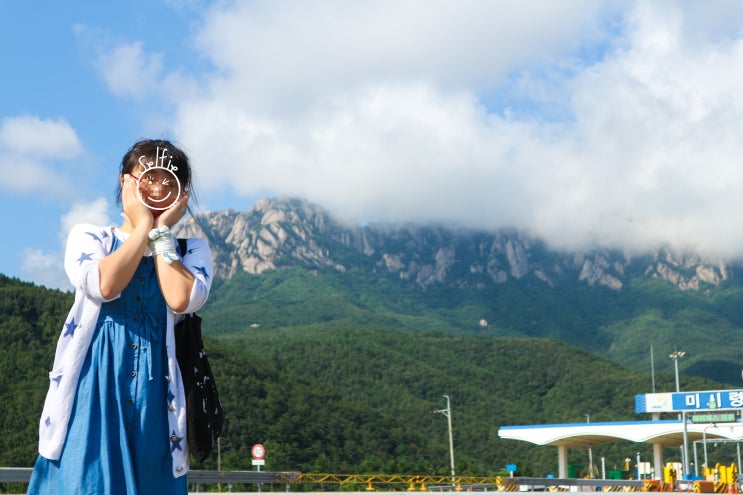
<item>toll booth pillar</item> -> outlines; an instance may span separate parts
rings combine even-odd
[[[567,478],[567,463],[568,455],[566,446],[558,446],[558,476],[562,479]]]
[[[653,443],[653,451],[654,479],[663,479],[663,472],[664,474],[663,465],[663,446],[658,443]]]

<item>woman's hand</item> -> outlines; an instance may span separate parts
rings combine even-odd
[[[186,268],[180,260],[167,263],[162,256],[155,256],[155,263],[159,284],[167,305],[175,312],[182,312],[186,310],[190,302],[190,298],[195,279],[194,275]],[[161,213],[156,219],[157,228],[166,226],[170,228],[183,218],[187,211],[188,203],[188,195],[184,194],[172,206]]]
[[[171,228],[183,218],[187,212],[188,206],[188,201],[189,197],[188,194],[183,194],[171,207],[161,213],[156,219],[157,227],[167,226]]]
[[[139,199],[137,188],[137,181],[129,174],[123,176],[122,191],[122,202],[123,212],[122,214],[133,230],[140,226],[148,231],[153,227],[154,221],[154,217],[151,210]]]
[[[146,250],[149,241],[148,234],[154,223],[154,218],[151,210],[139,200],[136,180],[127,174],[121,178],[123,215],[125,222],[122,229],[130,235],[121,247],[99,261],[98,267],[100,279],[100,292],[104,300],[109,300],[121,293],[129,283]]]

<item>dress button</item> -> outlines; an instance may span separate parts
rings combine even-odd
[[[181,466],[180,466],[176,468],[177,473],[178,472],[181,472],[185,469]]]
[[[173,405],[169,405],[168,408],[168,410],[172,412],[175,411],[175,407]]]
[[[139,320],[139,317],[136,316],[132,319],[136,322],[140,321]]]
[[[141,296],[137,296],[134,298],[138,301],[140,301],[142,299]]]
[[[133,377],[137,376],[136,375],[136,371],[131,371],[130,374]]]
[[[137,278],[141,281],[142,279],[143,281],[145,277],[141,275]]]
[[[172,435],[170,438],[171,442],[175,443],[179,441],[181,439],[176,435]]]
[[[133,403],[133,399],[131,398],[130,397],[127,401],[128,404],[132,404]]]

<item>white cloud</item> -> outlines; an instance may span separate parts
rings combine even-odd
[[[566,2],[558,8],[540,3],[541,15],[534,15],[535,4],[527,2],[432,2],[422,11],[420,2],[317,2],[287,3],[220,4],[208,18],[198,40],[207,57],[211,58],[219,70],[200,95],[181,102],[174,131],[208,173],[199,174],[200,184],[214,192],[229,185],[246,196],[267,190],[299,194],[359,216],[399,220],[401,212],[419,219],[461,219],[462,209],[446,207],[464,193],[478,203],[465,205],[471,218],[482,216],[475,208],[505,206],[498,182],[490,182],[494,168],[510,176],[509,166],[500,153],[511,153],[511,135],[524,132],[524,125],[504,126],[502,119],[487,115],[472,86],[479,88],[498,85],[512,68],[579,45],[580,39],[598,31],[583,28],[598,9],[593,2]],[[515,221],[520,212],[501,207],[493,221]]]
[[[112,94],[121,98],[130,98],[140,102],[146,102],[156,100],[168,94],[169,85],[162,84],[170,77],[164,74],[163,61],[163,54],[156,52],[148,52],[143,41],[123,41],[111,33],[103,29],[82,24],[76,24],[73,29],[81,48],[90,62],[103,79]]]
[[[565,222],[580,237],[587,236],[580,223],[592,227],[595,236],[613,244],[637,244],[644,246],[665,242],[717,255],[743,254],[743,236],[735,232],[743,200],[738,192],[743,184],[743,169],[740,165],[743,98],[737,89],[743,82],[743,72],[738,69],[743,62],[743,38],[731,36],[721,43],[695,36],[690,40],[683,28],[689,21],[682,12],[643,4],[628,15],[628,29],[617,49],[604,60],[577,75],[573,81],[573,106],[576,123],[569,134],[561,136],[559,146],[568,151],[572,167],[591,188],[575,210],[562,207],[548,188],[544,188],[545,212],[560,212],[572,219]],[[560,223],[553,217],[538,229],[551,238],[559,238]],[[575,189],[571,183],[565,183],[566,191],[574,198]]]
[[[92,201],[88,202],[78,202],[72,205],[69,211],[61,217],[61,236],[65,241],[70,231],[76,224],[87,223],[103,226],[113,224],[108,215],[109,207],[109,203],[105,198],[99,197]]]
[[[32,281],[36,284],[44,286],[51,289],[68,290],[72,290],[72,287],[63,269],[63,256],[60,252],[50,253],[45,253],[39,249],[27,248],[21,251],[21,255],[20,278]]]
[[[147,50],[150,45],[141,40],[132,41],[126,40],[104,29],[77,23],[73,28],[79,45],[86,58],[105,83],[110,93],[119,98],[133,100],[138,116],[139,136],[162,137],[172,124],[173,103],[177,101],[190,98],[201,93],[202,89],[194,79],[194,75],[183,68],[170,68],[169,72],[165,71],[166,55],[160,52]],[[185,11],[204,10],[200,3],[204,0],[172,0],[167,2],[169,8],[176,12],[176,17],[180,19]],[[162,32],[167,32],[169,28],[165,27]],[[184,49],[178,46],[179,52]]]
[[[40,157],[69,157],[77,155],[83,151],[75,131],[64,119],[42,119],[38,117],[29,115],[4,118],[0,124],[0,148],[21,154]]]
[[[446,1],[395,0],[350,2],[337,0],[298,2],[229,2],[215,4],[197,38],[197,44],[208,59],[212,60],[221,77],[213,81],[214,95],[226,93],[233,102],[265,112],[277,112],[375,82],[420,80],[435,81],[437,85],[456,88],[489,88],[499,83],[515,67],[535,62],[574,48],[585,38],[595,36],[598,31],[590,26],[602,5],[588,0],[572,0],[560,2],[522,1],[493,2],[488,0]]]
[[[162,76],[162,65],[161,58],[158,54],[149,55],[145,54],[141,43],[124,44],[116,46],[111,53],[101,54],[97,61],[100,73],[104,75],[107,84],[112,93],[118,96],[129,96],[140,99],[143,95],[156,91],[158,82]]]
[[[420,220],[453,220],[462,218],[462,208],[451,208],[451,201],[462,195],[470,195],[465,220],[480,224],[482,211],[491,212],[496,216],[488,222],[513,224],[520,220],[521,212],[508,208],[518,192],[507,183],[490,180],[496,177],[508,177],[514,173],[508,157],[515,152],[512,147],[526,139],[527,127],[506,124],[503,120],[487,115],[470,94],[448,94],[418,84],[372,88],[338,97],[313,113],[291,122],[261,121],[245,113],[219,104],[189,107],[184,104],[179,134],[199,163],[206,162],[213,149],[220,149],[218,171],[200,174],[200,185],[212,190],[232,186],[242,194],[268,189],[308,196],[347,214],[392,220],[400,219],[401,212]]]
[[[6,117],[0,123],[0,175],[5,178],[0,183],[0,188],[12,193],[32,193],[39,192],[46,195],[59,196],[70,190],[68,178],[57,167],[80,155],[83,151],[75,130],[63,119],[43,119],[28,114],[14,117]]]

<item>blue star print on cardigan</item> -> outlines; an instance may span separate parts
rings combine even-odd
[[[84,261],[92,260],[92,253],[84,253],[84,251],[76,261],[77,261],[81,266]]]
[[[207,271],[205,267],[201,266],[194,266],[193,268],[198,272],[204,276],[204,278],[208,280],[210,276]]]
[[[178,437],[175,433],[175,431],[173,431],[171,437],[171,442],[172,444],[171,449],[171,453],[175,450],[182,450],[182,448],[180,444],[182,439]]]
[[[73,319],[68,323],[63,324],[65,328],[65,332],[63,336],[74,336],[74,332],[75,330],[79,325],[75,323],[74,318],[73,316]]]
[[[101,242],[102,242],[101,238],[97,237],[99,236],[92,232],[86,232],[86,234],[90,236],[94,239],[100,243]]]

